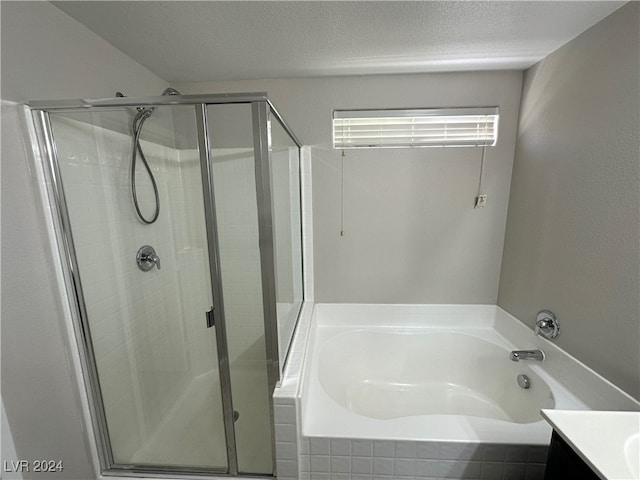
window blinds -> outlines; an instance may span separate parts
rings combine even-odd
[[[422,109],[400,110],[337,110],[333,112],[333,132],[334,148],[339,149],[366,148],[407,148],[445,146],[492,146],[496,144],[498,129],[498,107],[486,108]]]

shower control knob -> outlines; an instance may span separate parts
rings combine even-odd
[[[144,245],[138,250],[136,258],[136,262],[139,269],[145,272],[149,271],[155,266],[160,270],[160,260],[156,253],[155,249],[148,245]]]
[[[536,321],[535,333],[549,339],[553,338],[557,336],[559,332],[559,326],[558,321],[555,315],[551,312],[547,310],[543,310],[538,313]]]

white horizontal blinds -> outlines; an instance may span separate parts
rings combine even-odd
[[[334,149],[362,148],[424,147],[435,146],[492,146],[496,144],[498,129],[498,108],[465,108],[459,109],[382,110],[334,111],[333,127]]]

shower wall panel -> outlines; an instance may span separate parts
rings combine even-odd
[[[186,340],[188,346],[191,376],[195,378],[217,369],[217,363],[212,363],[211,352],[216,350],[215,336],[204,334],[205,314],[212,306],[207,303],[211,290],[208,257],[208,246],[206,242],[206,229],[204,208],[202,199],[199,151],[192,149],[177,149],[176,153],[180,167],[179,174],[171,178],[174,187],[171,191],[174,197],[169,204],[176,211],[172,214],[173,226],[171,233],[178,248],[176,252],[179,269],[182,311],[185,319],[184,325]]]

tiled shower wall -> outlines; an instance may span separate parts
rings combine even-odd
[[[260,254],[259,247],[254,152],[252,148],[218,148],[212,150],[215,199],[222,273],[229,354],[229,360],[232,367],[240,365],[263,369],[266,378],[264,335],[264,322]]]
[[[189,314],[181,311],[181,286],[174,272],[182,269],[180,256],[171,253],[183,250],[175,245],[177,239],[172,233],[173,217],[167,200],[181,178],[178,159],[174,149],[145,142],[144,149],[156,177],[161,199],[161,214],[155,225],[144,226],[135,218],[128,184],[131,147],[131,137],[113,131],[57,116],[52,120],[81,277],[113,449],[116,460],[128,461],[156,430],[169,409],[194,376],[191,367],[192,358],[186,355],[184,345],[187,334],[182,323],[175,320]],[[162,270],[140,271],[134,261],[139,247],[146,244],[153,245],[161,259]],[[148,199],[152,192],[150,186],[141,181],[138,192],[142,205],[148,205]]]
[[[178,280],[181,290],[180,298],[182,310],[186,343],[184,347],[188,353],[192,378],[197,377],[213,370],[217,370],[217,365],[215,336],[211,334],[204,334],[205,317],[204,312],[208,311],[212,304],[205,222],[199,157],[196,150],[181,149],[175,151],[179,161],[179,173],[171,178],[171,187],[165,209],[169,209],[172,226],[170,230],[176,247],[175,254],[178,261]]]
[[[214,330],[205,331],[205,312],[212,306],[199,155],[196,149],[178,149],[143,141],[143,148],[158,184],[161,207],[159,219],[152,225],[142,225],[135,217],[129,188],[131,137],[67,118],[55,117],[53,123],[90,323],[108,422],[116,459],[127,461],[148,442],[173,404],[195,379],[217,367]],[[220,180],[215,185],[230,360],[236,385],[247,381],[245,368],[265,370],[264,330],[255,190],[253,149],[213,149],[214,172]],[[135,262],[136,251],[144,244],[153,245],[161,260],[161,270],[140,271]],[[152,211],[153,193],[143,170],[138,177],[138,194],[145,213]],[[250,375],[249,383],[263,382],[265,406],[267,387],[265,374]],[[247,412],[253,408],[247,405],[242,410]]]

